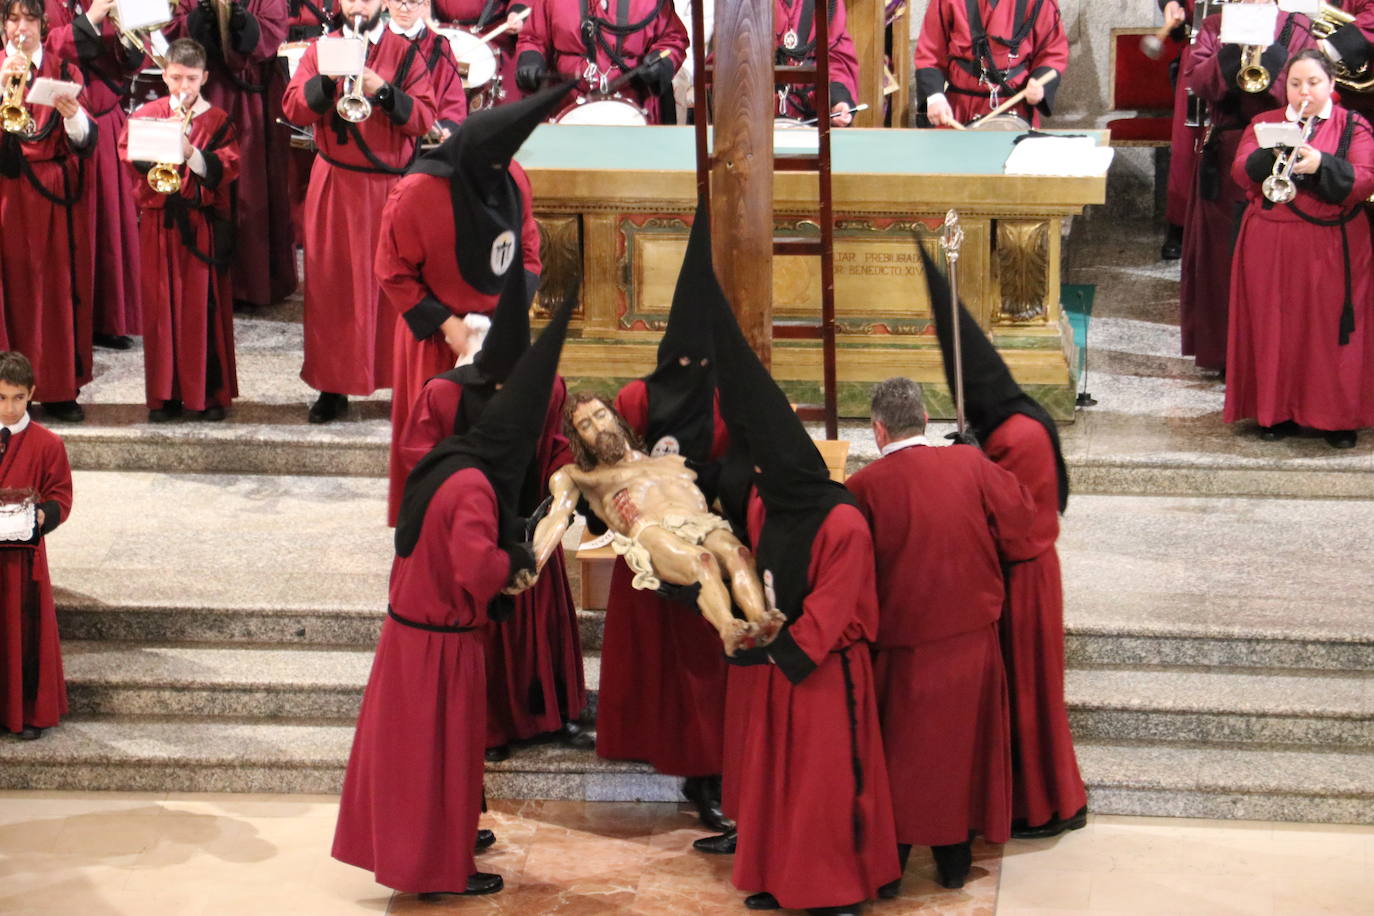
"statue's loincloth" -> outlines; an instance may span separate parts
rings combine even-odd
[[[655,525],[691,544],[701,546],[712,532],[719,530],[731,531],[730,525],[722,518],[710,513],[703,512],[688,515],[668,512],[659,520],[636,523],[629,536],[613,533],[612,548],[616,554],[622,556],[635,576],[632,582],[634,588],[644,590],[655,590],[662,584],[653,567],[649,550],[637,540],[644,529]]]

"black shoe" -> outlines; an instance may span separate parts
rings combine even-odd
[[[862,901],[854,904],[826,907],[808,908],[807,911],[812,916],[858,916],[862,911],[863,905]]]
[[[892,899],[898,896],[900,892],[900,887],[912,848],[912,844],[898,844],[897,848],[899,865],[899,875],[897,879],[881,886],[878,890],[878,896],[883,899]]]
[[[696,807],[699,818],[704,826],[721,833],[731,832],[735,826],[733,821],[726,817],[720,807],[719,794],[719,777],[690,777],[685,779],[682,788],[682,795]]]
[[[46,402],[42,405],[47,418],[64,422],[77,423],[84,421],[84,409],[73,399],[72,401]]]
[[[422,893],[418,895],[420,900],[426,902],[437,902],[445,895],[464,895],[475,896],[495,893],[503,889],[504,883],[500,874],[476,872],[468,877],[465,891],[442,891]]]
[[[778,901],[771,893],[765,892],[762,892],[750,895],[744,899],[744,904],[748,909],[755,910],[775,910],[780,908]]]
[[[1354,447],[1357,443],[1357,432],[1354,430],[1339,430],[1325,433],[1325,441],[1332,447],[1338,449],[1349,449]]]
[[[507,760],[511,755],[511,751],[509,745],[499,745],[486,749],[484,756],[485,761],[491,763],[501,762]]]
[[[931,848],[936,866],[938,884],[948,889],[957,889],[963,887],[972,864],[971,841],[965,843],[933,846]]]
[[[183,407],[181,401],[173,399],[163,402],[162,406],[149,411],[148,418],[150,423],[165,423],[173,421],[182,415]]]
[[[337,418],[347,410],[348,400],[346,395],[327,392],[322,392],[310,408],[308,414],[308,421],[313,424],[320,424],[329,422]]]
[[[33,726],[25,726],[21,731],[17,733],[18,740],[31,741],[41,738],[44,729]]]
[[[1014,823],[1011,832],[1012,838],[1027,839],[1033,839],[1053,837],[1065,832],[1082,828],[1086,825],[1087,809],[1085,804],[1078,812],[1066,819],[1053,819],[1046,823],[1035,827]]]
[[[568,747],[576,749],[589,750],[595,748],[595,738],[593,734],[582,727],[579,723],[572,721],[566,721],[561,729],[555,733],[556,740]]]
[[[1259,439],[1269,442],[1279,441],[1299,433],[1301,428],[1292,421],[1284,421],[1276,425],[1259,427]]]
[[[1160,249],[1160,256],[1162,260],[1176,260],[1181,259],[1183,235],[1183,227],[1170,224],[1166,238]]]
[[[704,853],[729,855],[735,853],[737,844],[737,832],[732,830],[722,834],[699,838],[693,842],[693,848]]]
[[[480,852],[492,846],[496,841],[496,837],[493,831],[489,829],[479,828],[476,833],[475,848],[475,852]]]
[[[213,405],[198,413],[198,419],[203,422],[222,422],[226,417],[226,411],[224,407],[219,405]]]
[[[123,351],[131,349],[133,344],[132,338],[124,335],[110,335],[97,333],[93,335],[93,342],[94,346],[107,349]]]

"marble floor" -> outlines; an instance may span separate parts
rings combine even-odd
[[[0,912],[12,916],[196,916],[212,914],[305,916],[354,913],[703,914],[746,912],[729,880],[731,859],[694,853],[689,843],[702,834],[693,816],[677,805],[495,800],[483,823],[496,831],[499,843],[479,858],[479,867],[504,875],[507,889],[495,896],[423,902],[375,884],[366,873],[328,858],[337,805],[335,797],[109,793],[0,792]],[[932,881],[932,867],[918,849],[908,870],[901,897],[870,906],[874,916],[913,914],[1173,913],[1182,914],[1370,914],[1374,906],[1374,827],[1094,816],[1086,828],[1058,839],[977,847],[972,881],[961,891],[942,890]]]

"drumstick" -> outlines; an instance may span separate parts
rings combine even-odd
[[[591,93],[593,95],[608,96],[617,91],[629,82],[632,78],[658,61],[669,56],[670,52],[666,49],[660,49],[651,52],[641,59],[637,65],[610,82],[603,91]]]
[[[512,27],[509,19],[485,35],[480,37],[479,44],[486,44]],[[531,8],[528,7],[515,14],[515,19],[521,23],[531,14]]]
[[[988,113],[975,119],[971,124],[994,117],[1003,113],[1023,100],[1029,88],[1031,82],[1043,87],[1059,77],[1059,72],[1053,71],[1041,77],[1031,79],[1024,88]]]
[[[840,114],[845,113],[851,114],[866,110],[870,107],[866,102],[861,104],[848,108],[843,112],[832,112],[830,116],[834,117]],[[800,122],[804,125],[808,126],[817,124],[819,120],[819,116],[814,118]]]
[[[1143,54],[1152,60],[1158,60],[1162,54],[1165,41],[1173,30],[1174,26],[1165,23],[1155,33],[1141,37],[1140,47]]]

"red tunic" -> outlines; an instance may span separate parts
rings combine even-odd
[[[668,50],[674,72],[685,59],[689,37],[671,2],[656,0],[619,0],[597,14],[620,25],[636,24],[658,12],[640,31],[623,36],[602,32],[605,42],[626,66],[622,68],[598,42],[596,49],[596,61],[589,62],[582,34],[581,0],[549,0],[536,5],[519,36],[516,51],[517,57],[527,51],[536,51],[543,55],[550,71],[582,79],[578,90],[583,94],[597,90],[598,80],[585,76],[590,63],[594,63],[598,74],[608,82],[639,63],[650,51]],[[645,108],[650,125],[659,123],[658,99],[650,97],[633,82],[618,90],[620,94]]]
[[[37,125],[38,139],[21,142],[13,133],[0,136],[0,152],[18,151],[28,168],[13,177],[0,173],[0,282],[9,347],[24,353],[32,362],[37,383],[34,399],[40,402],[75,401],[80,387],[92,378],[92,268],[88,211],[80,183],[91,180],[89,155],[94,145],[90,135],[83,151],[72,151],[59,112],[49,106],[29,105],[29,109]],[[61,61],[51,45],[46,45],[35,76],[83,83],[78,68]],[[98,133],[99,127],[92,118],[89,129]],[[86,109],[84,90],[79,100]],[[50,197],[67,203],[59,206]]]
[[[927,8],[914,56],[916,70],[918,103],[924,109],[925,99],[939,92],[945,93],[956,119],[964,123],[991,110],[988,86],[980,84],[981,67],[973,50],[971,29],[965,0],[932,0]],[[1017,32],[1016,10],[1023,4],[1004,0],[994,6],[987,0],[979,0],[980,12],[996,66],[1008,73],[1006,78],[1013,91],[1021,89],[1030,76],[1051,69],[1063,75],[1069,59],[1069,48],[1056,0],[1044,0],[1013,58],[1011,48],[999,38],[1010,42]],[[1036,125],[1039,121],[1039,111],[1023,103],[1009,110]],[[1058,85],[1051,83],[1046,88],[1046,102],[1052,99]],[[1011,93],[1001,90],[1000,100],[1008,99]],[[1028,13],[1036,8],[1034,4],[1025,4]]]
[[[1243,129],[1257,113],[1285,105],[1284,82],[1286,70],[1274,75],[1269,92],[1247,94],[1236,87],[1235,61],[1228,55],[1223,59],[1219,40],[1220,14],[1207,17],[1184,67],[1182,78],[1198,96],[1208,101],[1213,123],[1209,139],[1196,164],[1192,199],[1186,214],[1181,267],[1180,322],[1183,355],[1194,356],[1199,368],[1225,370],[1231,260],[1239,216],[1245,200],[1243,188],[1230,177],[1229,168]],[[1281,13],[1276,28],[1276,38],[1282,38],[1287,30],[1289,57],[1312,45],[1305,17]]]
[[[68,709],[54,602],[46,555],[45,538],[41,538],[36,546],[0,546],[0,726],[16,733],[28,725],[40,728],[55,726]],[[30,421],[26,429],[12,436],[0,460],[0,488],[32,488],[38,491],[38,501],[50,516],[55,510],[61,523],[66,521],[72,506],[71,472],[62,439],[42,426]]]
[[[318,76],[316,46],[307,49],[282,101],[287,118],[298,125],[316,125],[317,158],[312,171],[304,213],[305,265],[305,357],[301,377],[316,390],[362,396],[392,385],[393,312],[384,306],[373,264],[380,242],[383,206],[413,157],[416,141],[434,121],[434,95],[425,69],[406,40],[382,28],[379,41],[368,43],[367,67],[398,86],[395,111],[388,113],[375,100],[370,118],[358,125],[348,125],[336,116],[335,107],[343,83]],[[396,74],[406,60],[411,65],[400,78]],[[330,81],[340,84],[334,92],[327,90]]]
[[[834,14],[829,23],[831,105],[842,102],[853,105],[858,97],[859,66],[852,39],[848,32],[844,0],[835,0]],[[810,47],[810,52],[801,57],[792,56],[788,63],[809,64],[815,61],[814,45],[815,39],[814,0],[774,0],[774,21],[775,47],[786,54],[789,33],[795,36],[797,52]],[[813,99],[814,89],[812,83],[792,84],[778,107],[777,116],[804,119],[816,118]]]
[[[107,16],[97,32],[82,15],[76,28],[75,0],[45,0],[49,28],[48,43],[59,57],[78,62],[85,82],[89,116],[99,125],[96,147],[88,164],[85,185],[86,205],[92,216],[89,222],[89,240],[94,255],[93,326],[96,333],[112,335],[136,335],[141,333],[139,297],[140,283],[136,205],[118,155],[117,143],[126,122],[124,103],[128,96],[128,80],[143,64],[142,58],[131,64],[129,54],[120,43],[115,28]]]
[[[1022,538],[1001,545],[1007,560],[1007,603],[1001,621],[1001,635],[1012,706],[1013,770],[1013,816],[1035,827],[1057,817],[1068,818],[1086,804],[1086,792],[1076,761],[1064,697],[1064,646],[1062,579],[1055,543],[1058,535],[1058,482],[1054,452],[1048,433],[1036,420],[1016,413],[999,425],[987,438],[983,447],[989,458],[1011,472],[1029,493],[1035,508],[1034,522]]]
[[[447,38],[425,27],[413,41],[418,45],[419,53],[427,68],[434,94],[436,109],[436,121],[452,130],[466,118],[468,111],[466,94],[452,49]]]
[[[727,670],[719,635],[695,608],[659,598],[654,592],[631,588],[632,574],[622,560],[614,566],[605,617],[597,717],[597,754],[606,759],[648,761],[659,773],[696,778],[721,773]],[[614,407],[637,433],[644,436],[648,421],[648,401],[645,383],[639,379],[626,385],[616,397]],[[711,458],[723,456],[728,443],[726,427],[717,412]]]
[[[435,19],[441,23],[480,35],[486,34],[505,22],[508,14],[528,7],[527,3],[496,0],[490,4],[491,12],[484,22],[481,17],[489,4],[483,0],[432,0],[432,8]],[[524,93],[515,85],[515,72],[517,33],[507,31],[490,41],[487,46],[497,54],[497,75],[500,79],[503,93],[502,104],[524,97]]]
[[[1345,159],[1353,168],[1354,182],[1343,200],[1333,203],[1313,191],[1310,178],[1302,184],[1292,205],[1267,207],[1258,183],[1245,173],[1246,159],[1258,146],[1254,130],[1244,130],[1231,172],[1232,180],[1245,186],[1249,202],[1238,234],[1231,285],[1234,307],[1229,339],[1225,421],[1254,418],[1267,427],[1287,420],[1326,431],[1374,426],[1374,287],[1370,282],[1371,250],[1369,222],[1361,204],[1374,190],[1374,141],[1363,118],[1335,105],[1331,118],[1322,123],[1309,143],[1334,161],[1349,118],[1356,118]],[[1338,221],[1346,214],[1352,217],[1345,225],[1355,329],[1346,345],[1338,343],[1347,274],[1341,227],[1315,225],[1302,218],[1297,210],[1317,220]],[[1282,122],[1284,111],[1262,113],[1255,122]]]
[[[1183,76],[1192,47],[1191,42],[1184,40],[1179,60],[1174,89],[1174,102],[1171,121],[1171,140],[1166,205],[1166,221],[1181,227],[1185,221],[1188,202],[1192,194],[1193,179],[1197,153],[1196,146],[1202,141],[1202,127],[1190,127],[1186,125],[1188,102],[1187,84]],[[1195,0],[1180,0],[1189,23],[1193,20]]]
[[[169,213],[170,197],[153,191],[146,179],[148,163],[132,166],[125,177],[139,203],[143,286],[142,295],[146,396],[149,409],[160,408],[168,399],[178,399],[190,410],[201,411],[212,405],[227,407],[238,393],[233,340],[232,285],[229,266],[211,267],[204,258],[215,258],[216,240],[211,217],[228,222],[231,208],[231,187],[238,174],[238,148],[233,127],[224,111],[211,107],[191,120],[189,139],[207,160],[208,177],[202,179],[187,166],[180,167],[182,186]],[[165,98],[146,104],[133,113],[133,118],[175,118],[170,99]],[[127,129],[119,141],[119,156],[127,163]]]
[[[240,175],[235,188],[237,236],[233,272],[234,298],[256,305],[267,305],[282,300],[296,289],[297,279],[286,165],[289,153],[289,134],[276,120],[283,113],[282,96],[285,86],[285,69],[276,54],[287,33],[288,19],[287,0],[246,0],[247,11],[256,21],[261,35],[255,47],[245,56],[231,50],[226,58],[211,48],[204,98],[227,113],[237,132],[241,156]],[[201,0],[181,0],[174,19],[164,30],[168,40],[187,36],[186,18]]]
[[[1002,566],[1005,547],[1029,532],[1035,507],[1016,479],[972,448],[911,446],[899,450],[861,470],[847,481],[873,531],[880,620],[875,646],[877,691],[899,843],[930,846],[963,843],[974,831],[999,844],[1009,839],[1012,795],[1009,710],[1005,671],[999,650],[998,623],[1006,597]]]
[[[312,40],[328,32],[332,17],[337,11],[337,3],[333,0],[288,0],[287,13],[287,41]]]
[[[374,873],[378,882],[404,892],[461,891],[476,869],[472,848],[482,801],[485,669],[482,630],[487,622],[486,606],[509,579],[509,559],[497,546],[497,502],[487,478],[477,470],[463,469],[441,485],[430,503],[417,545],[410,556],[393,560],[389,606],[401,617],[420,624],[473,628],[461,633],[435,633],[386,619],[363,700],[343,788],[332,856]]]
[[[817,667],[799,684],[793,685],[775,663],[729,669],[729,706],[743,712],[736,723],[739,755],[728,760],[726,778],[732,780],[738,836],[732,880],[742,891],[772,893],[784,909],[838,906],[872,898],[878,887],[899,877],[891,800],[881,738],[869,644],[877,634],[879,615],[874,583],[873,545],[861,512],[842,504],[822,523],[813,542],[803,614],[788,628],[796,644]],[[750,506],[749,529],[756,542],[766,514],[757,498]],[[862,790],[856,785],[855,763],[861,768]]]

